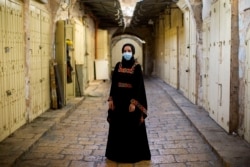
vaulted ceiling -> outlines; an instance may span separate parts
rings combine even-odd
[[[136,4],[132,19],[130,25],[130,26],[134,27],[141,26],[146,26],[149,24],[153,24],[153,21],[159,17],[160,13],[164,12],[165,9],[170,9],[173,4],[175,4],[175,1],[171,0],[144,0],[142,1],[141,1]]]
[[[133,16],[128,16],[124,15],[124,10],[122,10],[122,5],[126,4],[126,1],[130,4],[132,0],[122,0],[121,4],[119,0],[79,0],[80,4],[82,4],[84,8],[85,12],[93,14],[97,21],[98,21],[98,25],[100,28],[121,27],[134,27],[147,26],[148,24],[152,24],[154,20],[158,17],[161,12],[164,12],[165,9],[169,8],[179,0],[134,0],[134,9]],[[127,20],[130,20],[129,24],[128,25]]]
[[[121,6],[119,0],[80,0],[80,4],[82,4],[84,8],[85,13],[89,14],[93,14],[96,19],[98,22],[99,27],[103,28],[112,27],[123,27],[124,25],[123,14],[121,8]]]

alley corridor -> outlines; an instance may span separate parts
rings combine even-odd
[[[82,103],[54,125],[43,135],[27,150],[22,150],[23,152],[15,161],[15,166],[22,167],[97,167],[195,167],[221,167],[224,162],[218,155],[208,142],[210,137],[215,142],[220,142],[221,149],[226,149],[222,143],[233,143],[229,148],[239,147],[245,143],[236,137],[230,136],[231,139],[222,138],[224,133],[208,116],[206,112],[191,103],[177,91],[157,78],[145,78],[145,83],[148,102],[148,111],[149,115],[146,119],[146,123],[152,159],[151,161],[144,161],[133,164],[121,164],[106,160],[104,155],[106,146],[108,130],[108,124],[106,120],[107,112],[107,99],[109,91],[110,82],[97,81],[91,85],[88,91],[88,96],[86,96]],[[33,126],[33,130],[29,130],[22,128],[13,135],[0,143],[0,167],[11,166],[9,163],[12,155],[4,155],[18,146],[13,145],[14,141],[22,140],[20,148],[28,142],[30,138],[34,137],[39,138],[33,134],[49,125],[43,123],[45,116],[41,116],[33,122],[40,122]],[[246,166],[249,161],[249,147],[244,146],[245,150],[240,150],[244,152],[245,158],[241,156],[242,159],[240,167]],[[199,129],[206,129],[208,135],[210,130],[214,133],[209,137],[203,136]],[[61,114],[53,110],[44,114]],[[216,138],[216,133],[220,133],[221,139]],[[17,139],[18,134],[22,139]],[[199,125],[199,128],[192,125]],[[32,126],[32,122],[31,124],[26,126]]]

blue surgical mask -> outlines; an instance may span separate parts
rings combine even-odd
[[[121,55],[123,55],[124,59],[129,60],[130,60],[132,56],[132,52],[125,52]]]

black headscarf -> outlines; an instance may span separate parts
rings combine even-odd
[[[132,56],[130,60],[127,60],[123,58],[123,55],[122,58],[122,67],[127,68],[128,68],[132,67],[135,62],[134,56],[135,52],[135,48],[134,45],[131,44],[131,43],[127,43],[123,45],[122,50],[122,54],[124,52],[124,48],[127,46],[129,46],[131,48],[132,52]]]

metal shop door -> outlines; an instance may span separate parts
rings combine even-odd
[[[74,36],[74,27],[71,23],[67,23],[67,21],[59,21],[57,22],[56,33],[56,61],[58,65],[58,69],[62,83],[60,83],[61,90],[63,91],[62,96],[62,102],[65,106],[68,103],[66,102],[74,97],[75,97],[75,61],[73,47],[76,47],[72,44],[74,44]]]
[[[248,29],[248,31],[246,41],[246,73],[246,83],[245,100],[245,109],[244,126],[245,132],[244,136],[247,141],[250,142],[250,29]]]
[[[229,113],[230,91],[230,56],[231,52],[230,48],[231,30],[231,5],[229,0],[221,0],[223,1],[218,1],[212,5],[211,20],[210,38],[210,42],[211,48],[210,47],[209,74],[209,108],[210,108],[209,112],[211,117],[222,127],[228,132],[229,130]]]
[[[170,48],[171,46],[170,51],[170,85],[174,87],[175,88],[177,88],[177,69],[178,71],[177,64],[177,29],[175,28],[173,28],[169,30],[170,32],[169,40],[171,41]]]
[[[181,62],[179,68],[180,74],[182,77],[182,79],[180,79],[180,89],[184,94],[184,96],[188,98],[192,103],[195,103],[197,98],[196,97],[196,48],[197,50],[196,41],[196,25],[194,20],[190,15],[190,11],[186,10],[185,9],[184,16],[184,27],[185,31],[183,33],[186,37],[182,39],[186,41],[184,43],[182,42],[184,46],[181,48],[185,48],[185,55],[180,55],[180,60]]]
[[[178,34],[179,33],[178,45],[179,55],[177,63],[178,63],[178,81],[179,81],[178,85],[178,89],[182,91],[182,94],[184,90],[183,89],[183,85],[181,84],[184,84],[186,80],[185,79],[185,75],[182,74],[186,72],[185,71],[183,67],[185,66],[184,60],[185,58],[185,46],[186,48],[185,39],[185,32],[184,27],[181,27],[180,26]]]
[[[230,111],[229,106],[230,108],[230,85],[231,53],[231,0],[224,0],[220,1],[220,32],[220,40],[219,47],[220,45],[219,57],[218,62],[219,60],[219,81],[218,79],[219,87],[219,91],[220,97],[219,95],[218,116],[218,122],[228,133],[229,131],[229,127]]]
[[[23,13],[22,2],[18,1],[0,0],[0,141],[1,141],[21,126],[26,123],[25,110],[26,112],[25,99],[25,65],[24,46]]]
[[[164,61],[162,61],[163,56],[164,58],[164,54],[165,48],[164,50],[165,44],[165,38],[164,40],[165,35],[163,33],[161,36],[159,32],[161,32],[165,33],[164,28],[165,24],[164,26],[164,20],[162,19],[159,20],[158,29],[158,33],[157,33],[158,35],[157,40],[158,40],[157,44],[158,48],[158,54],[160,57],[158,61],[158,68],[157,70],[161,78],[164,78],[165,76],[166,71],[162,70],[163,68],[164,70]]]
[[[170,83],[170,44],[169,35],[170,37],[169,33],[170,35],[169,29],[166,25],[165,28],[164,32],[165,40],[164,38],[165,44],[165,45],[164,49],[165,47],[164,56],[164,79],[166,83]]]
[[[30,5],[29,16],[30,22],[29,26],[30,30],[30,61],[29,66],[30,70],[30,101],[31,109],[29,115],[29,119],[30,121],[34,119],[42,113],[50,108],[50,104],[49,69],[49,61],[51,57],[50,48],[51,47],[50,42],[49,33],[50,35],[50,17],[48,13],[38,8],[34,5]]]
[[[218,44],[219,38],[219,33],[218,28],[220,19],[219,18],[219,3],[216,3],[211,6],[211,13],[210,32],[210,46],[209,65],[209,73],[208,71],[209,79],[209,89],[208,93],[209,109],[209,115],[215,120],[219,119],[218,118],[218,113],[217,115],[218,107],[218,95],[218,77],[219,79],[218,72],[219,65],[218,58],[219,48],[217,42]]]
[[[180,55],[180,64],[179,68],[180,74],[180,89],[184,95],[185,97],[189,98],[189,89],[190,67],[190,29],[190,15],[188,10],[185,10],[184,15],[184,29],[182,33],[184,37],[181,39],[184,41],[180,42],[184,46],[179,46],[184,49],[182,49],[183,54]]]
[[[195,21],[193,17],[189,17],[190,19],[190,29],[189,49],[189,68],[187,72],[189,73],[188,82],[189,82],[188,93],[188,98],[191,102],[196,103],[197,98],[196,89],[196,84],[197,86],[196,79],[196,59],[197,55],[196,50],[197,50],[196,35],[197,31],[196,29],[196,25]]]

